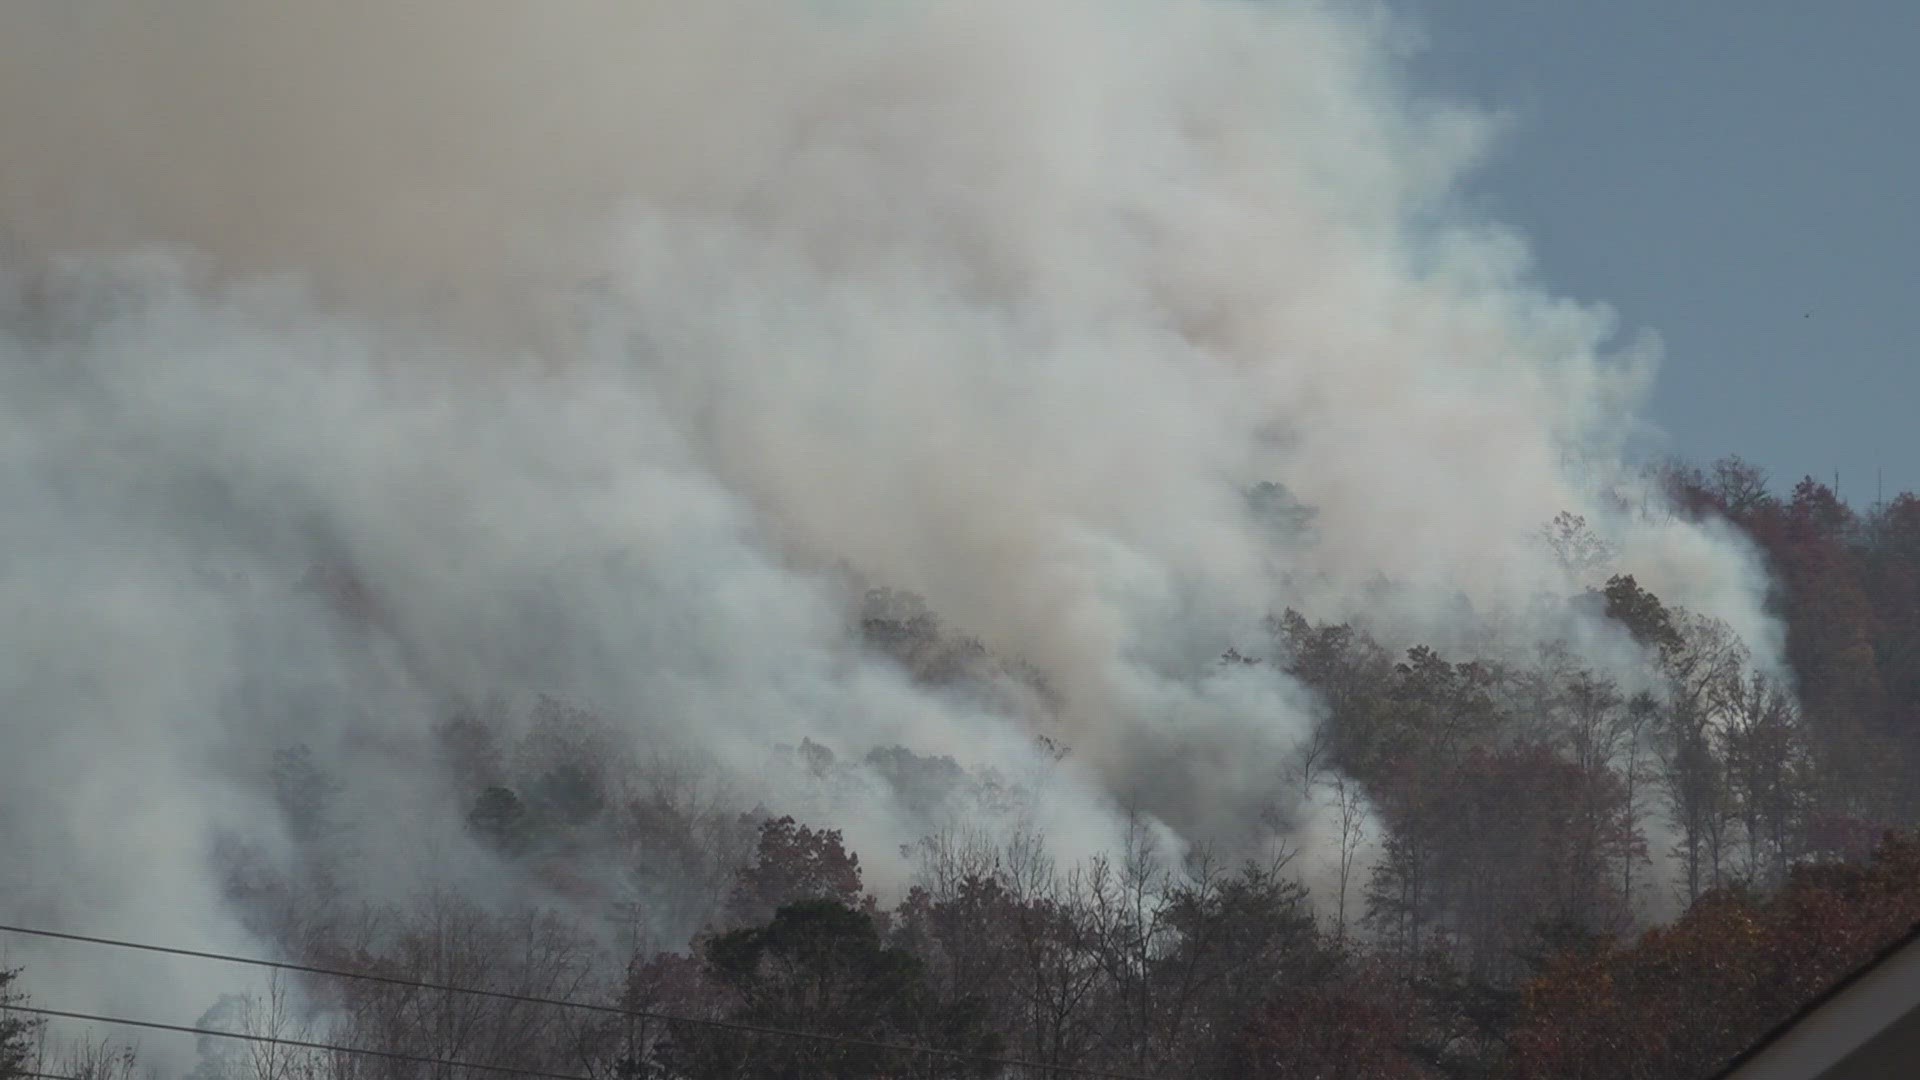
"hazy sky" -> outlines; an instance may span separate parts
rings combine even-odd
[[[1478,189],[1488,207],[1530,236],[1547,280],[1563,294],[1613,303],[1627,328],[1652,328],[1666,340],[1666,359],[1650,411],[1678,453],[1701,461],[1733,452],[1766,466],[1781,489],[1808,472],[1830,483],[1837,467],[1843,496],[1861,506],[1875,498],[1875,467],[1883,467],[1887,495],[1920,483],[1920,170],[1920,1],[1862,0],[1823,4],[1793,0],[1400,0],[1430,37],[1418,64],[1426,82],[1509,112],[1514,125]]]

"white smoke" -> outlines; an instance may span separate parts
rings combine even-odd
[[[1393,21],[1314,3],[979,0],[841,6],[764,0],[192,2],[104,2],[0,9],[0,227],[11,244],[0,333],[0,590],[9,613],[0,666],[8,722],[0,798],[6,904],[26,917],[175,942],[221,940],[210,844],[225,834],[290,857],[266,776],[277,748],[304,741],[348,787],[356,887],[383,897],[450,880],[481,892],[521,888],[461,830],[465,808],[429,763],[431,732],[453,702],[548,691],[593,705],[641,757],[667,755],[752,792],[774,746],[814,741],[853,759],[891,743],[1027,782],[1021,817],[1070,857],[1112,845],[1138,810],[1179,843],[1245,843],[1283,786],[1315,705],[1273,670],[1213,664],[1288,604],[1325,620],[1367,615],[1391,639],[1445,640],[1465,632],[1452,598],[1507,616],[1490,647],[1525,647],[1551,628],[1613,665],[1618,635],[1531,619],[1528,600],[1582,588],[1534,535],[1558,511],[1585,514],[1661,597],[1728,619],[1763,656],[1775,647],[1753,559],[1727,536],[1622,508],[1620,454],[1658,349],[1617,339],[1610,313],[1548,295],[1516,237],[1464,210],[1457,195],[1494,128],[1485,117],[1419,99],[1397,80]],[[947,624],[1045,672],[1058,692],[1057,716],[927,689],[858,647],[855,580],[918,593]],[[892,881],[884,855],[930,827],[871,778],[823,816]],[[315,563],[346,566],[380,603],[359,625],[293,585]],[[1249,510],[1247,490],[1277,482],[1315,511],[1309,531],[1287,539]],[[106,1008],[134,993],[107,976],[73,979],[74,996]],[[1282,809],[1309,840],[1326,832],[1325,810]],[[1043,730],[1074,749],[1059,766],[1033,748]]]

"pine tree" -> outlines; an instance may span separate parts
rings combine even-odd
[[[12,1006],[24,1004],[27,999],[25,994],[16,987],[20,969],[0,969],[0,1080],[15,1080],[31,1071],[33,1052],[41,1021],[26,1014],[13,1011]]]

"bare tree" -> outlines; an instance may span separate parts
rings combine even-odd
[[[1794,857],[1799,824],[1812,802],[1812,760],[1799,712],[1782,686],[1757,671],[1738,687],[1723,734],[1731,795],[1740,812],[1748,854],[1746,874],[1754,883],[1769,886],[1781,884]]]
[[[137,1048],[129,1044],[116,1044],[103,1036],[97,1041],[85,1038],[70,1040],[51,1054],[50,1065],[46,1072],[75,1080],[132,1080],[139,1068]]]
[[[426,895],[413,910],[371,911],[344,929],[349,940],[334,939],[318,958],[322,963],[420,983],[486,990],[548,1000],[572,1000],[593,987],[595,952],[580,929],[551,912],[496,915],[443,891]],[[347,1046],[507,1067],[562,1071],[571,1057],[559,1007],[536,1003],[368,981],[341,980],[328,987],[337,1016],[333,1038]]]
[[[1643,838],[1642,819],[1644,799],[1643,792],[1647,769],[1645,763],[1654,722],[1659,717],[1659,704],[1651,694],[1642,692],[1629,700],[1623,713],[1620,775],[1625,790],[1621,808],[1623,830],[1629,837]],[[1650,860],[1642,845],[1621,862],[1621,895],[1623,904],[1631,912],[1635,902],[1634,870]]]
[[[1749,652],[1724,621],[1679,610],[1673,619],[1679,646],[1662,650],[1667,679],[1667,707],[1660,744],[1662,769],[1660,774],[1673,824],[1681,833],[1676,851],[1685,865],[1684,898],[1690,902],[1708,887],[1723,885],[1731,822],[1731,803],[1727,788],[1719,727],[1737,698]]]
[[[264,996],[248,997],[241,1008],[241,1030],[248,1035],[264,1037],[244,1043],[245,1080],[315,1080],[328,1075],[328,1060],[324,1052],[290,1046],[264,1040],[323,1041],[310,1017],[300,1017],[296,1004],[294,989],[277,970],[269,978]]]
[[[1561,567],[1570,574],[1583,575],[1605,572],[1613,563],[1617,555],[1616,549],[1593,529],[1583,516],[1563,511],[1539,532]]]
[[[1344,944],[1347,936],[1349,895],[1358,866],[1359,855],[1370,836],[1367,823],[1369,815],[1363,793],[1358,783],[1339,773],[1332,773],[1326,782],[1332,792],[1338,830],[1333,864],[1336,874],[1335,940]]]

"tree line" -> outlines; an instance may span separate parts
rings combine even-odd
[[[342,787],[297,746],[282,753],[274,779],[291,826],[312,854],[298,879],[275,879],[230,852],[230,891],[285,956],[315,966],[511,993],[511,1001],[315,977],[222,1005],[213,1019],[254,1034],[302,1032],[333,1044],[598,1078],[1055,1077],[1071,1066],[1143,1076],[1287,1078],[1702,1077],[1920,919],[1920,685],[1920,499],[1908,493],[1861,513],[1809,478],[1779,498],[1753,466],[1731,460],[1660,470],[1673,505],[1741,531],[1768,562],[1790,670],[1764,671],[1727,624],[1667,603],[1622,570],[1576,598],[1645,653],[1651,676],[1627,683],[1548,641],[1525,659],[1447,655],[1434,646],[1388,649],[1362,627],[1284,612],[1220,663],[1275,666],[1316,691],[1325,708],[1296,768],[1274,779],[1308,794],[1333,824],[1330,846],[1225,866],[1202,851],[1177,860],[1138,828],[1114,854],[1063,866],[1041,836],[934,831],[913,852],[914,884],[895,904],[881,905],[833,821],[732,810],[664,780],[636,787],[614,775],[591,712],[544,699],[517,745],[503,742],[501,717],[470,709],[441,725],[439,751],[467,795],[465,829],[499,856],[563,895],[598,865],[626,861],[671,869],[672,892],[633,898],[632,919],[693,931],[681,949],[550,908],[505,912],[448,891],[382,907],[345,896],[332,867],[341,850],[329,809]],[[863,625],[870,645],[936,683],[988,670],[1039,696],[1052,692],[1039,675],[943,632],[927,612],[888,596]],[[417,1076],[424,1068],[333,1053],[254,1050],[207,1056],[204,1080]],[[927,803],[1017,799],[1013,782],[893,746],[861,763]],[[0,1077],[25,1071],[44,1035],[18,1013],[0,1019]],[[1605,548],[1577,518],[1562,517],[1547,532],[1563,559],[1602,566]],[[793,753],[821,776],[847,765],[811,742]],[[60,1074],[117,1067],[103,1043]],[[588,1000],[621,1012],[578,1012],[532,999]],[[0,996],[24,992],[8,973]]]

